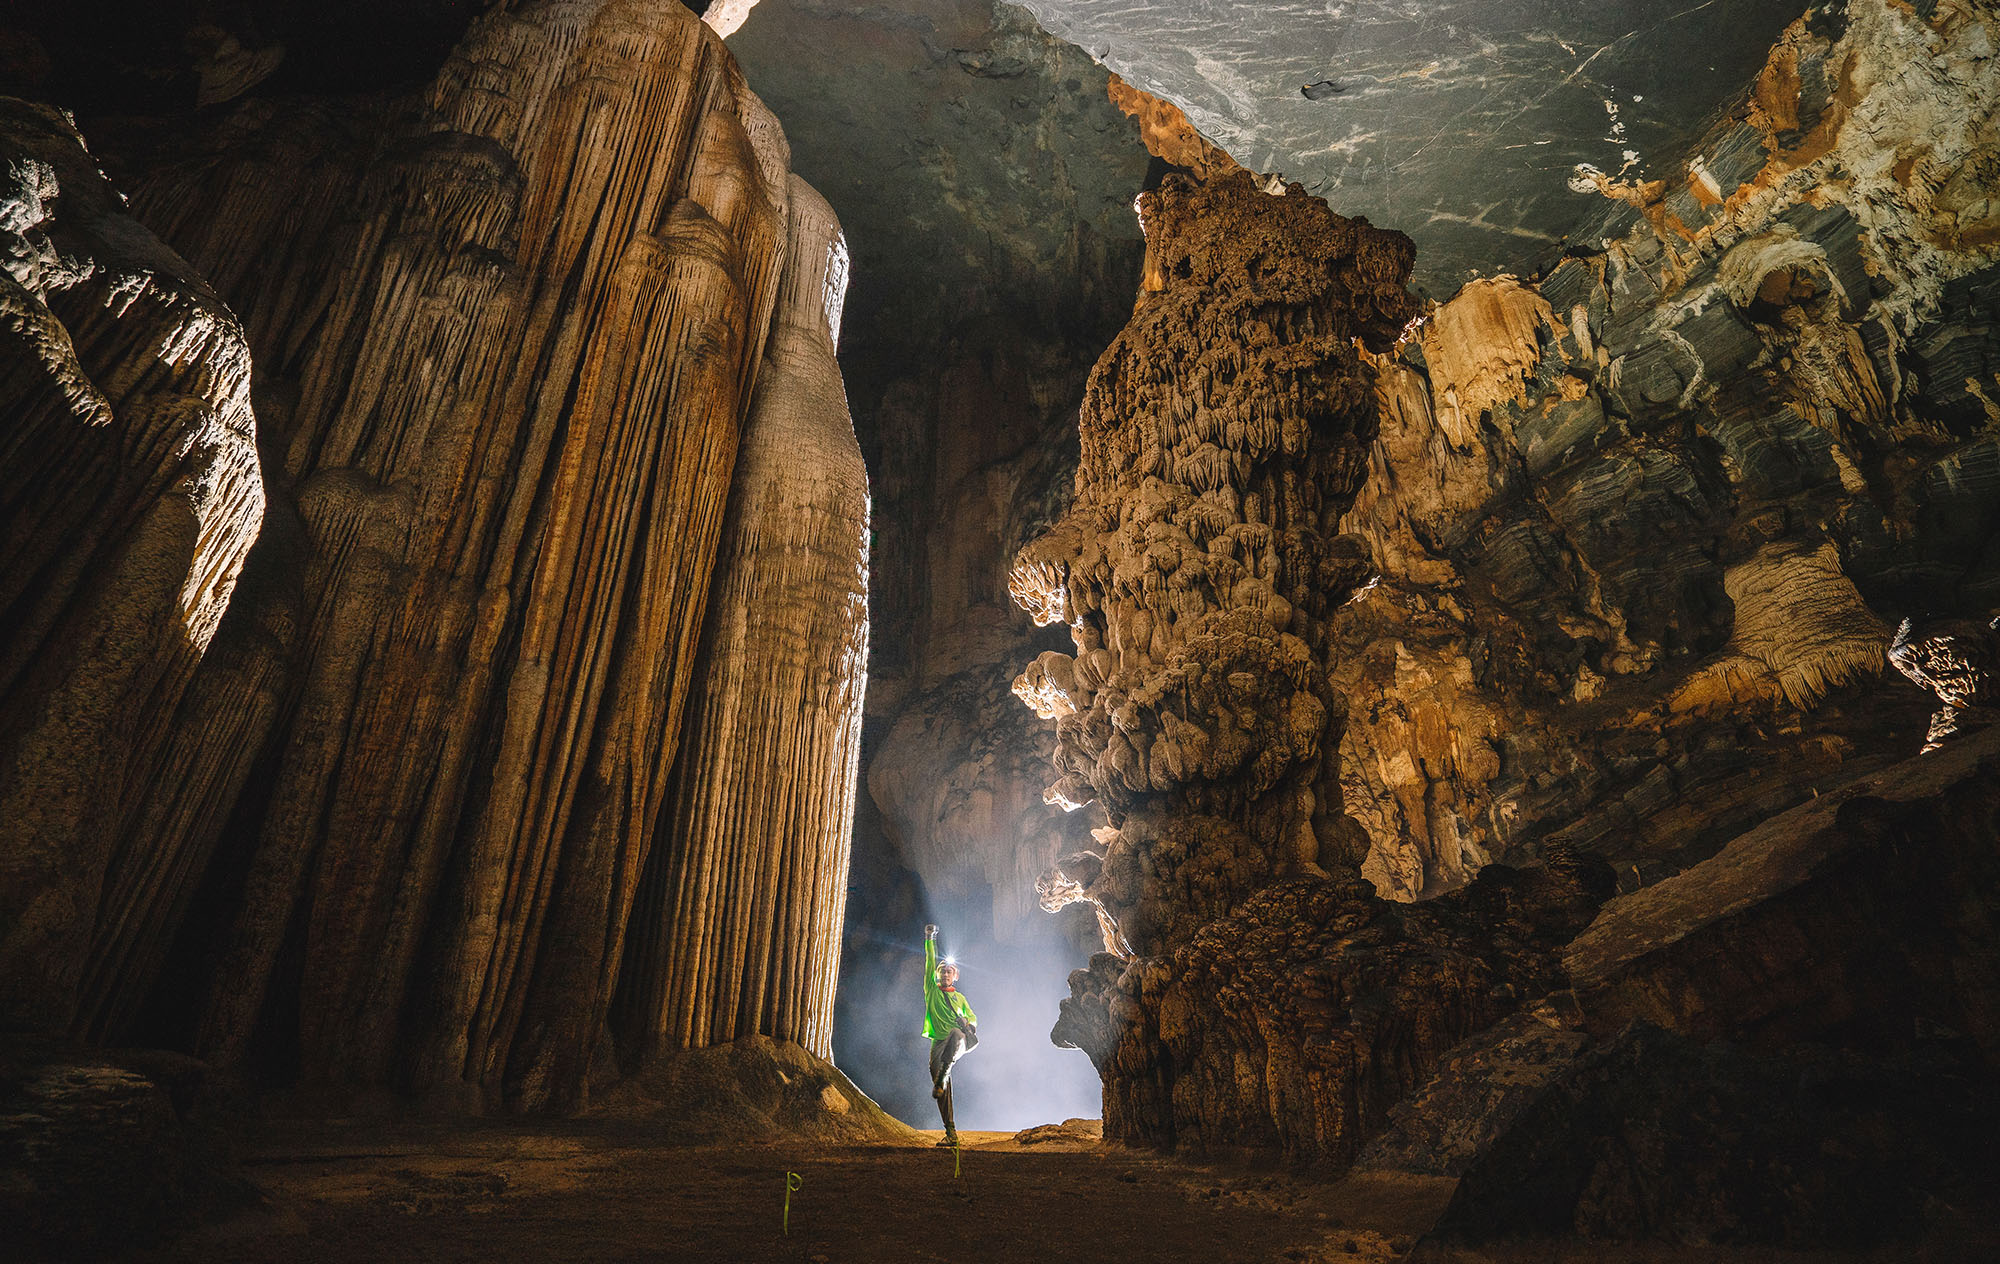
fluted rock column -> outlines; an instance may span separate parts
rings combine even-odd
[[[0,402],[0,730],[0,1025],[61,1029],[71,1021],[108,873],[120,850],[118,805],[135,774],[147,768],[171,739],[166,723],[222,620],[266,505],[249,398],[250,352],[237,319],[193,269],[133,220],[66,119],[52,110],[0,98]]]
[[[683,6],[639,0],[549,0],[500,7],[482,17],[420,97],[381,105],[370,126],[325,126],[312,106],[257,104],[136,191],[135,205],[238,302],[275,420],[266,430],[275,523],[245,571],[233,651],[204,666],[182,704],[145,713],[173,738],[154,767],[117,787],[119,850],[104,887],[117,908],[92,945],[84,1033],[115,1039],[148,1001],[192,889],[214,854],[228,867],[208,886],[230,928],[187,950],[212,976],[195,1044],[204,1057],[319,1089],[407,1089],[464,1109],[576,1107],[604,1029],[630,905],[666,798],[739,440],[783,268],[789,156],[780,131],[714,33]]]
[[[642,1057],[670,1049],[704,1047],[758,1034],[790,1040],[829,1057],[867,662],[867,478],[834,355],[846,279],[846,248],[832,211],[810,186],[792,177],[787,268],[733,483],[685,736],[663,824],[633,911],[615,1018],[629,1051]]]

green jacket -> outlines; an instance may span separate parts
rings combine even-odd
[[[954,989],[948,992],[937,983],[938,954],[935,938],[926,938],[925,994],[926,1008],[923,1035],[932,1040],[942,1039],[956,1027],[976,1027],[976,1015],[964,997]]]

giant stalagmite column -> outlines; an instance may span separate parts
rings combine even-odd
[[[807,184],[792,177],[787,268],[731,492],[687,729],[664,823],[634,908],[617,1016],[628,1046],[639,1056],[763,1034],[798,1042],[822,1057],[830,1056],[834,985],[838,964],[867,660],[867,479],[834,355],[846,279],[846,249],[831,210]]]
[[[216,283],[244,320],[241,328],[172,256],[47,285],[88,368],[104,370],[111,415],[83,389],[24,382],[48,401],[11,469],[55,475],[17,520],[52,543],[8,537],[9,559],[47,568],[29,635],[6,637],[4,658],[34,671],[0,680],[0,706],[76,743],[114,735],[133,757],[73,763],[96,781],[55,788],[17,754],[0,774],[0,816],[18,822],[33,803],[92,835],[87,854],[50,838],[0,853],[74,868],[21,926],[62,925],[61,950],[23,947],[81,981],[74,1029],[92,1038],[126,1039],[166,974],[179,1006],[207,1005],[179,1022],[204,1058],[327,1091],[404,1089],[467,1109],[576,1107],[605,1029],[629,911],[666,803],[740,440],[785,264],[789,157],[780,132],[715,34],[683,6],[646,0],[551,0],[499,6],[477,21],[429,89],[413,100],[354,104],[361,122],[282,102],[251,108],[136,189],[139,213]],[[247,404],[248,358],[254,357],[271,513],[211,653],[201,656],[255,528],[260,498]],[[179,927],[197,889],[224,930]],[[63,608],[101,607],[60,654]],[[60,380],[56,323],[19,303],[34,320]],[[854,525],[839,583],[854,584]],[[81,182],[63,207],[86,209]]]

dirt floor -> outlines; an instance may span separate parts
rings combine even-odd
[[[927,1144],[848,1146],[671,1147],[628,1124],[448,1126],[318,1124],[265,1129],[240,1155],[264,1198],[261,1207],[167,1250],[131,1258],[149,1261],[437,1261],[796,1261],[806,1264],[1022,1262],[1076,1264],[1265,1261],[1320,1264],[1407,1259],[1446,1189],[1330,1186],[1264,1172],[1206,1168],[1103,1146],[1075,1126],[1041,1144],[1023,1145],[1010,1133],[968,1133],[958,1154]],[[1479,1264],[1707,1261],[1764,1264],[1842,1259],[1824,1254],[1525,1244],[1501,1250],[1440,1252],[1420,1247],[1413,1258]],[[1982,1257],[1904,1250],[1874,1259],[1938,1262]],[[787,1173],[797,1173],[787,1235],[782,1221]]]

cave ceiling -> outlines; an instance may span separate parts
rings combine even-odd
[[[1104,68],[1183,108],[1195,126],[1247,167],[1298,181],[1341,213],[1407,231],[1418,243],[1415,284],[1440,299],[1475,274],[1542,272],[1569,237],[1593,235],[1609,208],[1595,192],[1571,187],[1580,165],[1634,183],[1670,175],[1706,126],[1739,101],[1779,32],[1809,7],[1804,0],[1611,0],[1593,5],[1564,0],[1027,0],[1023,6],[979,0],[761,0],[730,40],[753,84],[784,121],[803,173],[825,191],[846,224],[856,256],[856,311],[912,294],[949,307],[999,273],[1003,289],[1042,259],[1075,266],[1076,236],[1131,237],[1132,130],[1102,98]],[[58,7],[0,3],[0,26],[34,31],[42,46],[25,81],[18,47],[0,47],[0,79],[93,109],[145,110],[221,100],[251,88],[333,91],[421,80],[463,28],[480,0],[369,0],[332,10],[288,0],[133,5],[126,0],[88,0]],[[1814,21],[1836,25],[1841,5],[1827,5]]]
[[[1194,125],[1247,167],[1298,181],[1342,213],[1406,231],[1417,241],[1416,285],[1441,299],[1474,275],[1543,272],[1571,235],[1586,235],[1616,210],[1594,191],[1572,188],[1580,166],[1636,183],[1675,172],[1697,136],[1741,99],[1778,33],[1808,7],[1800,0],[1611,0],[1290,0],[1253,4],[1200,0],[1027,0],[1023,7],[977,0],[901,0],[865,5],[812,0],[763,0],[730,44],[793,138],[802,171],[828,192],[855,240],[859,309],[873,287],[895,294],[962,292],[988,272],[1063,254],[1075,230],[1129,236],[1130,135],[1101,104],[1102,66],[1185,109]]]
[[[1080,46],[1127,80],[1182,107],[1196,127],[1247,167],[1297,180],[1340,212],[1408,232],[1418,243],[1417,282],[1440,298],[1474,274],[1534,269],[1603,207],[1599,199],[1568,187],[1579,163],[1635,181],[1669,174],[1705,126],[1741,96],[1780,30],[1808,7],[1798,0],[1605,0],[1274,0],[1253,4],[1200,0],[1027,0],[1026,5],[1048,30]]]

